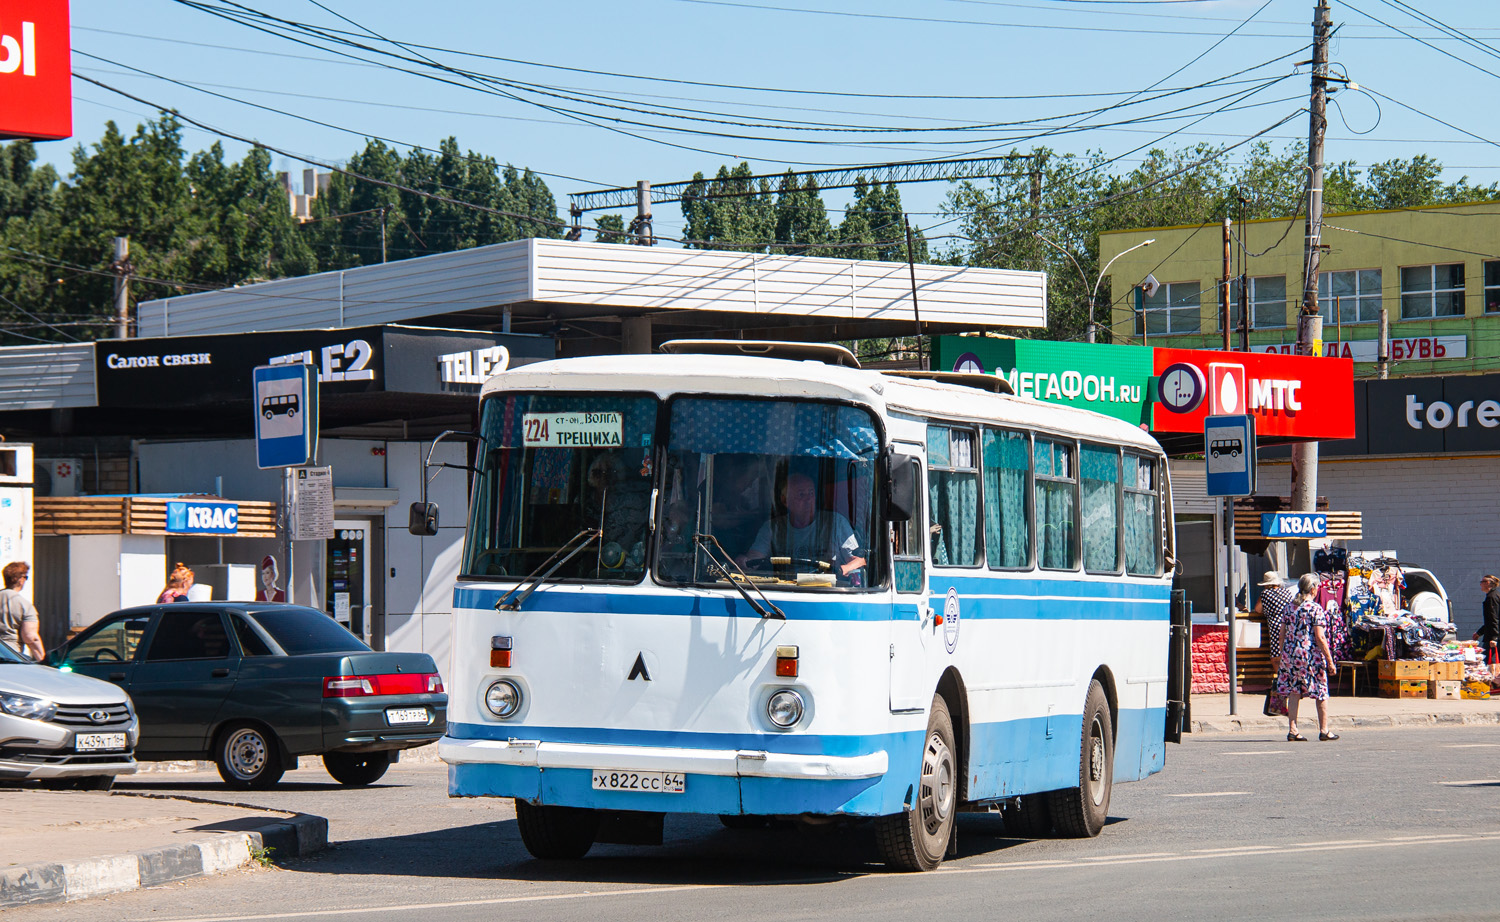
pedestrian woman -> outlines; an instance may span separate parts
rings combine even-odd
[[[1279,670],[1284,622],[1288,613],[1292,606],[1294,594],[1291,589],[1283,585],[1284,581],[1280,573],[1274,569],[1264,572],[1263,578],[1258,585],[1262,591],[1255,605],[1255,611],[1262,615],[1269,640],[1268,646],[1273,668]]]
[[[1324,624],[1328,614],[1316,602],[1320,579],[1315,573],[1303,574],[1298,583],[1298,593],[1293,600],[1294,606],[1284,619],[1280,666],[1277,678],[1277,691],[1286,697],[1289,722],[1288,741],[1306,741],[1297,729],[1297,718],[1300,699],[1305,697],[1315,699],[1320,741],[1337,740],[1339,735],[1330,731],[1327,712],[1328,676],[1335,674],[1335,663],[1327,641]]]

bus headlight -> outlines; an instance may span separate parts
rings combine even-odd
[[[805,712],[805,704],[801,695],[795,690],[787,688],[774,692],[768,699],[766,708],[768,720],[779,729],[789,729],[799,723]]]
[[[488,709],[497,717],[501,719],[507,719],[515,715],[519,711],[522,700],[522,693],[518,685],[509,679],[501,679],[491,684],[485,694],[485,703]]]

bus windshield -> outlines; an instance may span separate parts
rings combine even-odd
[[[645,571],[651,491],[654,482],[652,444],[660,402],[653,396],[626,394],[554,394],[500,394],[485,401],[481,421],[482,445],[462,573],[467,576],[522,577],[532,573],[587,528],[601,531],[553,575],[556,579],[639,582]]]
[[[876,541],[875,468],[881,438],[871,413],[855,407],[806,401],[681,397],[670,405],[659,517],[661,535],[656,566],[657,580],[671,584],[724,584],[728,578],[777,586],[829,590],[870,588],[884,583],[882,554]]]

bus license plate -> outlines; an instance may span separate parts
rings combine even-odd
[[[682,773],[666,772],[641,772],[592,770],[592,786],[593,790],[630,791],[652,793],[683,793],[685,789],[685,777]]]
[[[387,708],[386,713],[387,720],[389,725],[415,724],[419,723],[424,724],[428,722],[428,711],[424,708]]]
[[[126,735],[122,733],[102,733],[98,734],[80,734],[75,737],[75,750],[81,752],[107,750],[123,750],[126,746]]]

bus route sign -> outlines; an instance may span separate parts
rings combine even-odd
[[[1252,417],[1242,414],[1205,417],[1205,433],[1206,491],[1208,496],[1247,496],[1254,493],[1256,476],[1255,430]]]

